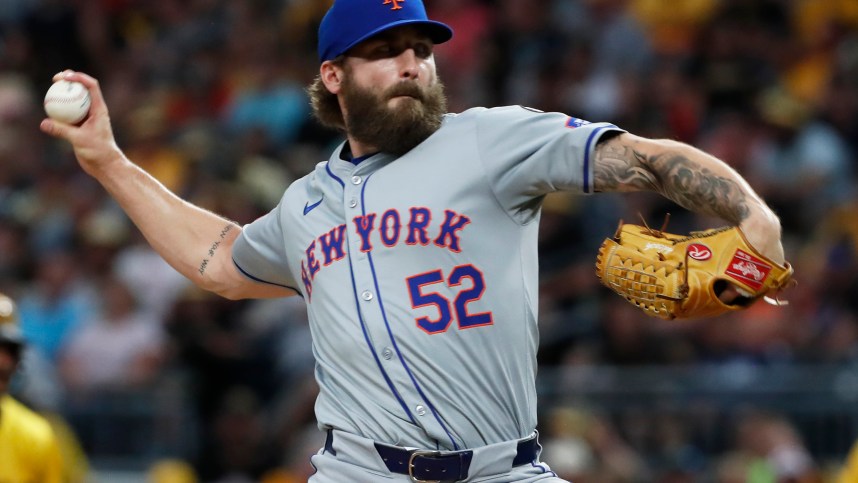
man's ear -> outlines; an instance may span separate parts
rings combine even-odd
[[[341,65],[329,60],[322,63],[320,67],[320,78],[328,90],[333,94],[338,94],[341,88],[344,75],[344,71]]]

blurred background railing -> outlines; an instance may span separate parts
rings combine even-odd
[[[543,440],[550,461],[560,468],[578,465],[577,472],[594,466],[601,437],[595,427],[614,434],[633,453],[647,459],[648,472],[692,471],[697,481],[714,481],[720,460],[705,455],[728,455],[743,448],[781,444],[793,436],[818,466],[837,465],[858,438],[858,365],[787,365],[771,367],[735,364],[687,367],[542,367],[539,374]],[[190,407],[186,381],[175,373],[150,391],[103,395],[96,404],[67,407],[64,415],[74,427],[95,468],[105,474],[141,478],[158,460],[193,450],[200,429]]]
[[[858,435],[858,365],[787,365],[772,367],[761,367],[743,364],[688,367],[605,367],[544,368],[540,370],[540,391],[549,413],[556,408],[578,408],[607,416],[622,428],[621,433],[643,452],[652,440],[659,440],[659,425],[671,419],[701,451],[716,454],[727,452],[736,445],[736,424],[742,420],[764,415],[783,418],[791,422],[801,436],[808,451],[821,461],[837,460],[850,449]],[[636,421],[636,425],[626,426],[623,421],[631,423]]]

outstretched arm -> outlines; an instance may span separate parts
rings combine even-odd
[[[229,298],[263,298],[296,295],[292,290],[255,282],[240,274],[232,261],[232,247],[242,228],[235,223],[185,201],[175,195],[149,174],[126,158],[115,142],[107,108],[97,80],[85,74],[67,71],[56,75],[54,80],[64,79],[82,83],[88,88],[92,101],[88,118],[79,126],[66,125],[49,119],[44,119],[39,127],[46,133],[69,141],[83,170],[97,180],[121,206],[156,251],[174,268],[202,288]]]
[[[752,245],[774,262],[784,263],[784,254],[781,242],[781,228],[779,219],[743,178],[727,164],[693,146],[670,140],[652,140],[629,134],[623,133],[601,142],[596,149],[594,168],[595,191],[609,192],[655,191],[685,208],[698,213],[720,217],[733,225],[739,226]]]

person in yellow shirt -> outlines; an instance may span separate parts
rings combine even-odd
[[[43,417],[28,408],[8,394],[10,383],[18,367],[24,345],[24,341],[17,324],[14,302],[6,295],[0,293],[0,483],[59,483],[63,482],[62,471],[62,462],[56,438],[49,422]]]
[[[834,483],[853,483],[858,482],[858,441],[856,441],[849,454]]]

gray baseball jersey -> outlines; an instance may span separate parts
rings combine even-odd
[[[342,145],[308,175],[289,186],[276,209],[245,227],[234,247],[233,258],[240,271],[255,280],[291,287],[302,293],[308,309],[320,392],[315,410],[320,428],[332,427],[390,444],[447,450],[471,448],[529,436],[536,427],[536,375],[538,282],[537,237],[541,200],[549,192],[563,190],[591,193],[593,150],[602,134],[620,129],[608,124],[592,124],[558,113],[544,113],[516,106],[492,109],[478,108],[446,116],[440,129],[401,158],[381,153],[355,164],[341,159]]]

